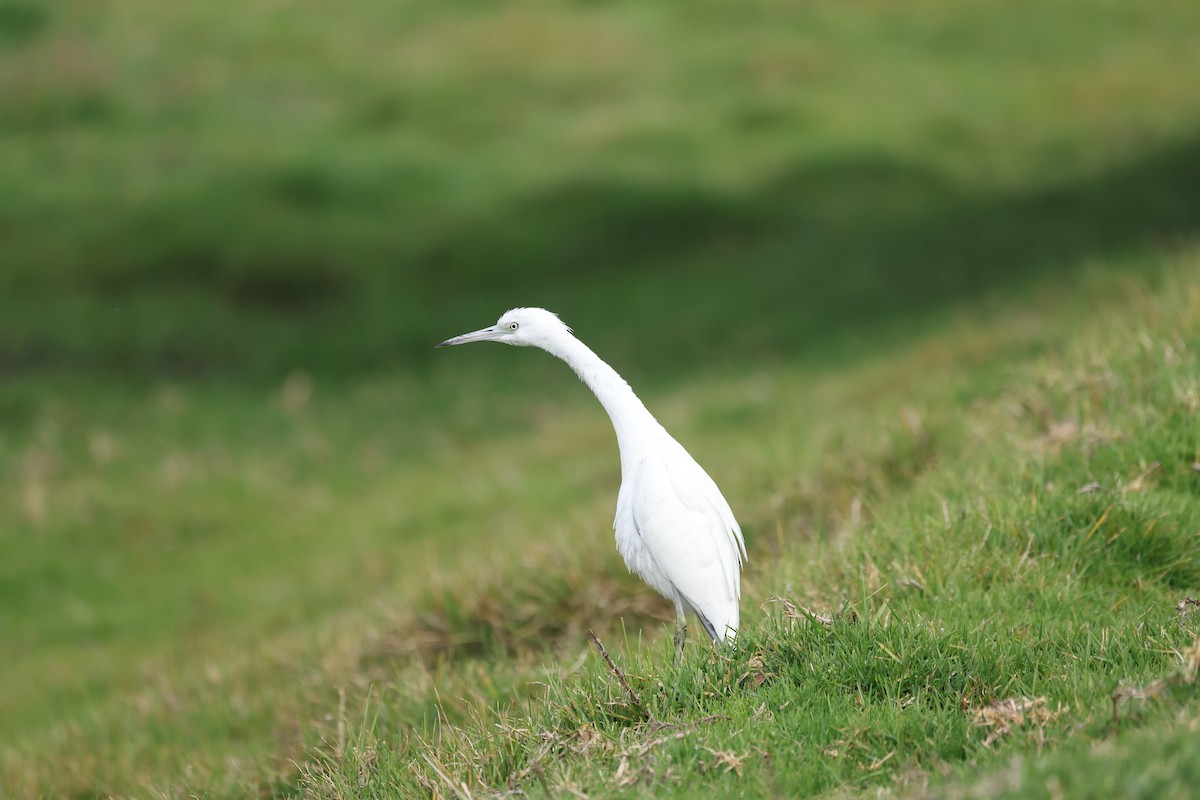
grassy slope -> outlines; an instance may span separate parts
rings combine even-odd
[[[480,711],[463,728],[443,723],[414,741],[398,721],[369,716],[385,698],[435,691],[452,720],[458,692],[484,703],[477,682],[505,660],[441,664],[436,684],[414,691],[406,668],[375,684],[382,697],[365,700],[369,722],[306,774],[303,786],[321,796],[377,796],[400,790],[455,794],[520,787],[536,797],[576,789],[594,797],[643,792],[655,796],[797,796],[839,788],[851,794],[882,783],[901,795],[1024,796],[1068,791],[1073,795],[1185,796],[1200,761],[1183,745],[1200,719],[1194,684],[1200,664],[1196,615],[1181,616],[1175,606],[1200,583],[1197,360],[1199,303],[1193,254],[1164,291],[1093,306],[1100,318],[1070,317],[1074,334],[1035,313],[1033,343],[1056,342],[1053,349],[997,367],[974,364],[1007,355],[1016,343],[992,329],[964,326],[955,345],[935,338],[867,371],[871,384],[906,384],[919,372],[922,384],[903,393],[910,406],[899,412],[888,398],[865,403],[868,420],[824,426],[824,453],[782,486],[775,474],[754,492],[768,499],[742,511],[757,536],[749,576],[748,623],[734,651],[694,649],[682,670],[671,667],[665,645],[612,641],[642,706],[636,706],[579,639],[560,640],[562,663],[579,654],[575,667],[530,671],[544,686],[528,704]],[[542,598],[542,616],[554,615],[558,576],[499,577],[476,615]],[[863,389],[853,375],[819,381],[842,404]],[[756,607],[776,593],[835,620],[827,629],[783,602]],[[772,407],[776,431],[810,411]],[[1119,725],[1112,724],[1111,695],[1123,686]],[[765,391],[759,382],[741,386],[741,403]],[[788,396],[789,379],[773,375],[773,390]],[[770,531],[779,530],[783,544],[772,549]],[[459,619],[464,631],[479,619]]]
[[[872,5],[760,3],[735,17],[717,3],[674,13],[633,6],[421,10],[364,3],[332,19],[302,5],[284,24],[272,5],[33,4],[9,1],[2,8],[0,257],[0,421],[0,637],[0,785],[16,794],[245,794],[245,789],[379,792],[390,783],[452,794],[437,769],[470,785],[543,784],[602,793],[620,788],[780,792],[889,784],[917,793],[929,772],[946,790],[1001,792],[1014,781],[1132,780],[1132,764],[1155,756],[1163,779],[1182,786],[1195,763],[1172,756],[1196,714],[1190,696],[1125,708],[1169,733],[1108,735],[1106,697],[1120,679],[1141,685],[1172,670],[1190,635],[1170,607],[1195,587],[1195,336],[1196,93],[1178,76],[1198,64],[1196,8],[1186,2],[1140,11],[1118,3]],[[727,662],[697,651],[679,676],[656,643],[666,608],[620,568],[607,527],[618,478],[608,424],[562,366],[524,352],[466,351],[432,362],[428,344],[530,300],[555,307],[624,372],[727,490],[752,541],[744,650]],[[1056,717],[986,746],[972,719],[994,699],[1045,696]],[[694,729],[639,725],[583,639],[592,624],[624,663],[658,724],[726,716]],[[775,593],[826,612],[851,604],[860,621],[823,629],[779,621]],[[1098,771],[1086,743],[1097,736],[1113,753]],[[1045,761],[1027,755],[1065,741],[1069,746]]]
[[[228,550],[174,575],[190,617],[184,630],[155,630],[175,619],[171,590],[147,575],[136,589],[157,603],[114,606],[106,627],[84,618],[95,644],[74,636],[68,658],[32,623],[27,635],[42,645],[6,669],[20,685],[54,687],[55,697],[11,693],[4,719],[27,743],[5,754],[6,783],[21,788],[146,793],[203,789],[236,795],[255,782],[284,791],[295,759],[312,759],[300,781],[311,792],[383,795],[404,787],[453,794],[432,765],[472,787],[518,783],[538,794],[537,762],[553,794],[568,785],[602,796],[626,786],[685,796],[702,784],[719,793],[790,793],[898,782],[901,794],[925,783],[973,786],[971,764],[997,770],[1016,752],[1035,766],[1003,766],[1003,772],[1101,787],[1134,780],[1148,758],[1167,787],[1184,787],[1194,758],[1177,750],[1198,710],[1191,689],[1172,689],[1152,701],[1123,700],[1123,734],[1111,735],[1109,696],[1118,685],[1143,686],[1177,670],[1197,628],[1172,607],[1197,587],[1197,331],[1196,254],[1181,257],[1160,289],[1100,278],[1067,305],[1054,295],[969,322],[853,368],[824,372],[772,369],[659,397],[655,407],[723,479],[753,537],[744,635],[737,653],[718,656],[698,646],[682,672],[671,668],[665,645],[637,645],[641,631],[658,638],[667,608],[621,572],[606,528],[615,482],[606,422],[586,403],[531,416],[533,429],[449,449],[423,467],[434,479],[393,472],[373,490],[359,484],[356,504],[333,537],[311,507]],[[357,524],[386,530],[400,489],[424,492],[424,509],[442,508],[436,543],[414,538],[400,554],[386,551],[389,535],[354,545]],[[991,729],[976,722],[992,702],[1042,696],[1051,715],[984,746]],[[625,667],[653,721],[645,724],[586,646],[585,627],[595,626]],[[838,620],[831,629],[781,618],[782,605],[759,605],[777,593]],[[215,574],[223,584],[207,602],[184,589]],[[213,468],[203,455],[190,454],[185,487]],[[168,635],[187,649],[147,658],[146,647]],[[56,667],[98,683],[65,691]],[[1073,741],[1074,745],[1046,762],[1028,756]],[[985,796],[1002,793],[1011,780],[984,779]],[[1100,772],[1085,742],[1109,748]],[[292,552],[270,542],[285,532],[298,537]],[[463,476],[454,493],[437,487],[453,471]],[[628,642],[612,628],[613,614],[626,618]],[[736,758],[742,773],[724,774],[725,753]],[[301,482],[288,490],[291,503],[309,494]],[[253,565],[273,558],[269,577]]]

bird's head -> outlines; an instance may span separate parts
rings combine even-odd
[[[440,343],[435,347],[443,347],[481,341],[494,341],[517,346],[533,346],[545,349],[554,342],[560,340],[571,331],[554,313],[541,308],[516,308],[507,312],[492,326],[451,338]]]

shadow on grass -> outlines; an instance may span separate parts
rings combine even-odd
[[[741,358],[762,347],[791,356],[846,333],[859,332],[993,293],[1010,291],[1038,278],[1064,279],[1083,266],[1179,245],[1200,233],[1200,138],[1172,144],[1142,158],[1072,182],[1012,193],[973,194],[929,171],[879,157],[800,166],[751,195],[734,196],[683,188],[585,182],[525,201],[495,219],[472,226],[471,234],[433,247],[419,259],[425,274],[457,277],[433,289],[444,308],[470,292],[499,295],[501,302],[488,298],[495,312],[536,297],[570,312],[570,320],[595,330],[615,314],[633,339],[651,343],[651,353],[639,346],[641,367],[672,367],[670,351],[653,352],[654,335],[673,327],[722,334],[702,337],[702,358]],[[1143,256],[1135,268],[1154,270],[1156,258]]]
[[[663,374],[754,354],[795,357],[838,340],[916,324],[931,312],[985,295],[1008,292],[1039,278],[1065,279],[1082,266],[1140,255],[1133,269],[1154,271],[1153,251],[1194,238],[1200,229],[1200,137],[1193,136],[1092,175],[1022,191],[975,194],[931,171],[879,156],[801,165],[754,191],[734,195],[696,186],[629,183],[590,177],[518,200],[487,217],[448,220],[435,214],[399,221],[375,188],[350,229],[325,215],[346,214],[325,204],[296,204],[272,187],[232,208],[213,199],[239,196],[220,180],[173,212],[137,210],[90,250],[104,267],[70,274],[54,286],[27,285],[1,302],[15,311],[0,329],[0,364],[10,368],[81,367],[116,373],[276,375],[299,364],[330,375],[400,365],[419,370],[433,359],[432,341],[493,318],[509,306],[535,304],[557,309],[584,334],[604,330],[606,354],[635,354],[633,372]],[[31,298],[41,304],[38,313],[17,313]],[[291,185],[277,174],[253,185]],[[303,240],[284,234],[304,230]]]

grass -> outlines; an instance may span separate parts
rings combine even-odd
[[[471,696],[494,655],[458,667],[462,685],[439,672],[433,716],[423,734],[367,713],[368,722],[304,772],[301,786],[313,796],[383,796],[395,792],[462,796],[520,788],[534,797],[580,791],[589,796],[806,795],[836,790],[853,795],[881,785],[901,796],[1026,796],[1054,783],[1073,797],[1117,790],[1143,796],[1185,796],[1196,758],[1179,746],[1196,722],[1197,627],[1184,599],[1200,579],[1197,527],[1194,322],[1200,299],[1192,287],[1172,297],[1142,297],[1133,314],[1069,335],[1067,352],[1012,366],[999,391],[979,397],[947,431],[928,427],[962,403],[949,370],[925,372],[932,389],[907,415],[854,426],[883,445],[849,440],[831,462],[804,471],[802,479],[831,482],[817,489],[799,489],[749,513],[756,537],[750,572],[750,618],[734,649],[695,648],[681,668],[672,667],[666,643],[615,637],[636,702],[574,633],[564,641],[541,629],[524,650],[555,644],[573,668],[546,667],[533,698],[514,688],[506,696],[452,701],[459,691]],[[511,627],[520,631],[528,594],[541,595],[543,610],[589,619],[554,591],[566,570],[556,565],[521,579],[501,578],[457,628],[467,632],[490,604],[516,610]],[[763,541],[771,527],[795,535],[821,516],[819,540],[785,541],[776,553]],[[903,357],[896,369],[920,364],[945,344],[937,339]],[[403,695],[411,692],[406,666],[381,684]],[[838,501],[842,482],[865,510]],[[1142,315],[1164,325],[1158,338],[1148,333]],[[1190,353],[1167,366],[1164,347],[1182,353]],[[1100,752],[1118,766],[1093,769]],[[1141,758],[1156,766],[1143,773],[1134,767]]]
[[[875,2],[849,12],[832,4],[759,3],[742,15],[716,5],[654,12],[629,3],[584,9],[532,2],[492,10],[458,6],[436,13],[358,2],[332,19],[318,2],[296,5],[283,23],[271,3],[212,3],[184,10],[113,0],[102,10],[8,0],[10,32],[0,110],[6,145],[0,155],[5,186],[2,356],[15,367],[174,377],[231,373],[274,383],[294,368],[353,376],[367,369],[433,369],[429,340],[533,299],[599,331],[618,302],[628,313],[608,345],[650,375],[672,368],[676,378],[754,352],[792,357],[880,324],[911,330],[914,318],[990,291],[1007,292],[1036,278],[1156,245],[1191,229],[1191,189],[1198,175],[1194,125],[1200,102],[1178,76],[1196,63],[1196,11],[1186,2],[1135,10],[1122,3],[988,3],[970,12],[940,0],[902,9]],[[666,321],[656,320],[664,296],[675,297],[670,323],[682,330],[736,316],[747,319],[719,341],[654,343]]]
[[[1196,94],[1182,78],[1200,54],[1195,4],[1052,3],[778,4],[653,9],[632,3],[411,6],[348,3],[334,19],[318,4],[56,4],[0,0],[0,650],[0,795],[20,797],[476,797],[520,790],[531,796],[831,796],[836,797],[1187,796],[1195,775],[1197,620],[1185,598],[1200,596],[1200,426]],[[609,423],[567,369],[540,354],[485,348],[433,353],[431,344],[528,302],[553,307],[623,374],[720,483],[748,534],[744,628],[735,648],[717,651],[696,642],[680,667],[669,659],[669,607],[623,570],[608,530],[619,477]],[[587,630],[598,633],[638,699],[634,700],[589,645]]]
[[[604,421],[586,402],[531,418],[534,429],[447,449],[423,471],[465,476],[452,490],[386,465],[377,488],[358,478],[350,521],[335,522],[304,504],[251,537],[187,538],[167,527],[144,539],[184,562],[162,579],[74,544],[78,560],[101,577],[93,597],[79,578],[64,598],[46,586],[40,619],[9,630],[40,644],[6,667],[14,682],[35,690],[6,695],[6,725],[26,743],[6,751],[6,781],[20,792],[241,794],[249,785],[280,794],[382,796],[400,791],[448,794],[519,785],[532,794],[576,788],[599,797],[620,792],[792,794],[889,786],[895,791],[1002,794],[992,773],[1084,782],[1080,797],[1130,775],[1092,770],[1086,740],[1115,752],[1115,764],[1162,756],[1164,786],[1185,786],[1189,759],[1170,750],[1195,718],[1195,697],[1188,683],[1120,700],[1120,730],[1111,725],[1111,694],[1186,672],[1199,618],[1174,609],[1196,586],[1196,296],[1194,255],[1183,257],[1158,290],[1122,282],[1116,297],[1106,279],[1084,293],[1095,302],[1067,317],[1053,295],[984,326],[970,320],[873,362],[823,373],[774,369],[664,397],[658,405],[672,427],[691,431],[694,450],[731,454],[726,488],[733,497],[762,496],[741,512],[752,540],[745,630],[733,652],[693,647],[684,668],[674,669],[662,638],[669,609],[622,572],[605,529],[615,482]],[[173,496],[178,519],[189,520],[215,504],[223,455],[190,452]],[[387,555],[389,508],[408,505],[405,485],[425,499],[404,514],[436,519],[436,541],[411,532],[400,554]],[[272,501],[269,481],[238,504],[249,520],[256,502],[278,509],[308,496],[297,452],[287,450],[288,472],[299,476]],[[588,647],[589,625],[606,640],[644,704],[635,708]],[[1006,702],[1035,702],[1033,720],[987,740],[1000,728],[987,713]],[[31,539],[37,543],[76,527],[70,506],[56,504]],[[207,419],[218,404],[198,396],[174,415]],[[762,445],[796,426],[805,432],[801,450]],[[117,571],[135,584],[122,604],[101,576]],[[330,437],[316,392],[300,416]],[[79,478],[58,474],[53,496],[83,493]],[[790,602],[834,619],[828,629],[791,610]],[[538,499],[505,512],[510,491]],[[121,437],[122,462],[145,449]],[[303,436],[271,433],[260,434],[298,447]],[[56,648],[48,621],[57,616],[64,644]],[[219,574],[221,591],[200,593]],[[246,479],[264,469],[247,459]],[[477,541],[478,557],[458,552]]]

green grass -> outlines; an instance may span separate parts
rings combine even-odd
[[[1194,125],[1200,102],[1180,76],[1200,68],[1195,43],[1200,16],[1187,1],[1134,9],[1121,2],[987,3],[969,9],[939,0],[913,6],[757,3],[743,13],[715,4],[652,10],[628,2],[588,8],[531,2],[491,9],[465,4],[430,12],[408,4],[354,3],[332,16],[322,4],[214,3],[178,8],[115,0],[100,8],[7,0],[11,21],[0,92],[3,257],[0,356],[17,367],[176,377],[230,373],[276,381],[291,367],[343,374],[381,368],[432,369],[428,342],[515,304],[537,302],[598,331],[618,302],[626,315],[606,340],[618,356],[640,351],[639,370],[690,375],[707,364],[741,362],[748,350],[790,358],[883,324],[910,331],[916,318],[978,296],[1170,241],[1192,227],[1192,188],[1200,177]],[[707,327],[737,315],[745,320],[717,341],[660,341],[662,327]],[[658,320],[664,296],[673,298],[670,320]]]
[[[536,797],[578,790],[602,798],[629,792],[659,796],[800,796],[836,790],[853,794],[881,784],[902,795],[1022,796],[1053,780],[1072,797],[1122,790],[1143,796],[1185,796],[1197,758],[1181,745],[1196,720],[1197,619],[1174,608],[1200,581],[1195,331],[1200,294],[1174,283],[1174,296],[1143,296],[1120,316],[1103,305],[1104,319],[1065,336],[1066,352],[1007,365],[999,387],[963,403],[963,353],[981,349],[979,340],[949,347],[936,338],[873,376],[924,365],[925,387],[907,395],[915,405],[898,418],[892,408],[850,432],[834,431],[842,446],[801,471],[794,488],[748,510],[747,522],[756,535],[749,575],[749,619],[734,649],[694,648],[682,669],[671,666],[668,645],[613,637],[638,703],[631,699],[576,632],[564,639],[543,629],[525,648],[536,653],[550,641],[572,668],[544,667],[534,688],[493,695],[476,688],[514,647],[464,663],[415,693],[402,661],[380,697],[363,699],[367,722],[306,770],[301,786],[321,797],[425,792],[453,796],[518,787]],[[557,593],[561,573],[579,579],[552,560],[543,573],[495,579],[487,603],[519,611],[532,593],[543,598],[543,615],[579,613]],[[431,691],[436,713],[416,735],[406,724],[372,715],[392,690],[404,697]],[[458,614],[457,628],[466,633],[486,611],[481,602],[473,615]],[[796,603],[834,619],[828,627],[809,620]],[[856,389],[853,381],[824,378],[840,396]],[[1115,761],[1099,771],[1090,766],[1102,751]],[[1112,696],[1120,690],[1118,724],[1112,721]],[[793,539],[819,518],[816,536]],[[947,363],[929,369],[931,352]],[[1006,343],[985,337],[1001,353]]]
[[[1192,3],[1074,2],[722,4],[343,4],[334,16],[321,4],[0,3],[0,653],[0,795],[19,797],[478,797],[518,789],[531,796],[607,796],[1186,797],[1195,779],[1197,623],[1184,598],[1200,596],[1200,250],[1197,245],[1200,98],[1183,76],[1200,70],[1200,15]],[[723,487],[748,535],[743,633],[727,651],[694,642],[683,666],[670,663],[668,605],[623,570],[609,528],[620,473],[608,420],[567,368],[542,354],[485,347],[433,352],[432,344],[522,303],[551,306],[624,375]],[[591,647],[594,628],[639,698],[634,703]]]

